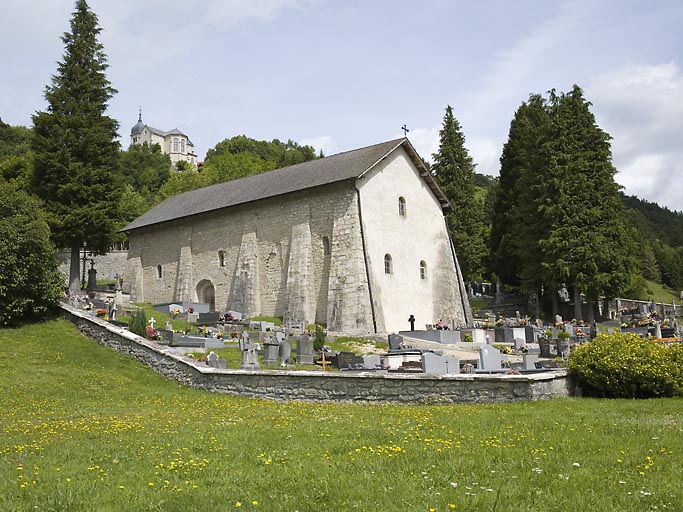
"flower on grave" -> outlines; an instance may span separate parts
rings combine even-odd
[[[216,334],[216,338],[219,339],[223,339],[224,336],[222,331],[218,331]]]
[[[172,317],[176,317],[182,312],[178,309],[175,309],[171,311],[171,312]]]
[[[101,317],[102,317],[108,312],[104,309],[97,309],[95,312],[96,316]]]
[[[500,327],[504,325],[505,323],[506,322],[502,319],[499,319],[495,321],[495,326]]]
[[[585,336],[583,329],[579,328],[576,328],[575,331],[575,335],[578,336]]]
[[[234,338],[238,338],[239,334],[237,331],[231,331],[229,334],[231,338],[236,339]]]
[[[161,335],[159,331],[154,329],[150,326],[146,326],[146,330],[147,338],[150,340],[159,340],[161,339]]]
[[[187,312],[191,314],[195,312],[194,308],[191,306],[187,308]]]

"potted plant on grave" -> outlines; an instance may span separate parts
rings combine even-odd
[[[558,354],[561,354],[569,350],[569,340],[570,336],[569,332],[563,330],[558,333],[558,341],[557,346]]]
[[[540,353],[541,357],[550,357],[550,345],[552,337],[552,329],[546,329],[541,337],[539,337],[539,345]]]

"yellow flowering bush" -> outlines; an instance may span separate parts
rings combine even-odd
[[[683,349],[677,345],[669,347],[633,333],[599,334],[592,342],[578,346],[570,355],[569,367],[586,394],[597,396],[616,398],[646,398],[683,395]]]

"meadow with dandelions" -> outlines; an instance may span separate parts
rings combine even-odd
[[[276,402],[213,394],[183,387],[161,377],[134,360],[83,338],[71,324],[57,319],[47,323],[0,331],[0,511],[219,511],[242,510],[283,511],[357,510],[364,511],[446,511],[450,510],[545,511],[577,510],[606,511],[683,510],[683,490],[680,483],[683,460],[683,399],[630,400],[562,399],[539,402],[452,406]]]

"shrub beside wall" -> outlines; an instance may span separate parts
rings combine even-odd
[[[676,344],[668,347],[653,340],[644,338],[632,333],[616,333],[611,335],[601,333],[592,342],[578,346],[570,355],[569,366],[586,395],[613,398],[636,398],[669,397],[683,394],[683,346]]]

